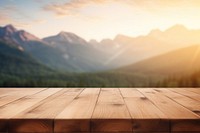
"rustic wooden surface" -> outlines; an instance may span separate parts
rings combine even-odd
[[[200,133],[200,88],[0,88],[0,133],[77,133],[92,133],[90,132],[99,133]]]

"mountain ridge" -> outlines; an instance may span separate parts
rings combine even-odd
[[[200,70],[200,61],[199,63],[200,55],[200,44],[196,44],[191,46],[182,48],[165,53],[160,55],[143,60],[128,66],[122,68],[115,71],[129,72],[127,73],[133,72],[137,73],[150,74],[171,75],[186,75],[194,72],[198,70]]]
[[[185,27],[181,25],[175,25],[171,27],[164,31],[157,29],[152,30],[146,35],[136,37],[132,37],[119,34],[113,39],[104,39],[99,42],[95,40],[88,42],[74,33],[62,31],[55,35],[41,39],[23,30],[17,30],[13,25],[8,25],[4,27],[0,27],[0,39],[12,45],[17,45],[18,49],[23,50],[30,53],[34,57],[38,60],[51,68],[56,69],[72,72],[85,72],[102,71],[119,68],[125,66],[130,65],[139,61],[164,53],[177,49],[181,48],[186,47],[192,44],[196,44],[200,43],[200,30],[190,30]],[[2,29],[7,29],[4,33]]]
[[[127,37],[123,35],[120,35],[113,39],[105,39],[100,42],[94,41],[88,42],[73,33],[65,32],[61,32],[48,38],[40,39],[30,33],[22,30],[18,30],[11,25],[4,28],[0,27],[0,57],[2,61],[0,64],[0,76],[3,80],[0,81],[0,85],[39,85],[44,85],[49,86],[53,85],[60,86],[100,86],[104,87],[106,86],[115,87],[124,86],[122,87],[134,86],[141,87],[150,85],[154,87],[159,80],[159,82],[168,76],[181,75],[189,75],[200,68],[200,51],[199,53],[200,45],[190,45],[196,42],[200,42],[200,37],[199,30],[189,30],[186,28],[179,26],[173,27],[167,31],[153,30],[147,35],[135,37]],[[175,32],[177,27],[181,32]],[[174,37],[177,40],[173,40]]]

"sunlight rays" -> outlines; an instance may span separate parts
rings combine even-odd
[[[198,57],[200,54],[200,44],[199,47],[198,47],[193,55],[193,58],[191,60],[191,64],[190,68],[192,68],[195,64],[197,61]]]

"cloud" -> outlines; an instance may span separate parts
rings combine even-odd
[[[16,6],[14,5],[8,5],[0,7],[1,16],[3,16],[8,19],[12,20],[16,20],[19,19],[17,20],[24,18],[29,18],[29,16],[27,15]]]
[[[47,21],[43,19],[37,19],[29,21],[22,21],[14,18],[10,16],[6,13],[4,12],[0,12],[0,25],[4,25],[11,24],[19,28],[21,28],[30,27],[34,25],[43,24],[47,23]]]
[[[20,28],[24,28],[31,27],[35,25],[38,25],[47,23],[47,21],[42,19],[37,19],[35,20],[26,22],[16,21],[15,21],[13,25]]]
[[[11,22],[11,18],[6,15],[2,12],[0,12],[0,24],[3,25],[7,24]]]
[[[8,18],[5,14],[4,12],[0,12],[0,21],[5,20],[9,19]]]
[[[159,11],[173,9],[184,9],[199,8],[200,6],[200,1],[198,0],[125,0],[125,3],[130,5],[131,6],[138,7],[144,10],[151,11]]]
[[[0,24],[3,25],[10,24],[14,22],[16,21],[12,18],[11,14],[15,12],[16,11],[16,7],[12,6],[4,6],[6,7],[1,7],[0,10]]]
[[[62,4],[50,4],[43,7],[44,10],[46,11],[50,11],[54,13],[58,16],[74,15],[80,13],[81,9],[90,5],[100,4],[115,3],[119,2],[117,3],[125,4],[134,8],[138,8],[149,11],[155,11],[162,10],[180,8],[178,9],[183,8],[200,7],[200,0],[71,0],[67,2]]]
[[[47,20],[41,19],[36,19],[38,20],[34,20],[33,23],[38,24],[43,24],[47,23]]]
[[[17,27],[24,28],[24,27],[28,27],[39,24],[43,24],[47,22],[46,20],[37,18],[34,18],[26,13],[27,12],[22,11],[20,8],[15,5],[7,5],[0,7],[0,25],[4,25],[11,24]]]
[[[52,4],[44,6],[43,9],[46,11],[50,11],[54,13],[58,16],[74,15],[78,13],[80,9],[93,4],[103,4],[109,1],[115,1],[113,0],[70,0],[70,1],[63,4]]]

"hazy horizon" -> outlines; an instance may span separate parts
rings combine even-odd
[[[99,40],[106,38],[114,38],[117,34],[121,34],[133,37],[141,35],[145,35],[149,33],[152,29],[159,29],[163,31],[170,27],[174,25],[179,24],[183,25],[189,29],[200,29],[199,22],[200,24],[200,16],[194,14],[199,13],[200,2],[197,0],[185,1],[187,0],[161,1],[163,0],[152,0],[148,1],[144,0],[93,0],[89,1],[85,0],[56,0],[58,1],[50,0],[31,0],[27,1],[17,0],[2,0],[0,3],[1,4],[0,11],[0,25],[5,26],[3,25],[12,24],[19,29],[23,29],[41,38],[57,34],[61,31],[72,32],[82,37],[87,40],[94,39]]]
[[[88,40],[85,38],[84,38],[81,36],[72,31],[71,32],[62,30],[53,34],[47,35],[49,36],[42,37],[42,38],[38,36],[35,34],[32,35],[36,35],[34,36],[39,37],[41,39],[52,36],[56,35],[62,32],[66,32],[66,33],[70,32],[68,33],[73,33],[86,40],[86,41],[95,40],[98,42],[99,42],[105,39],[114,39],[117,35],[121,35],[134,38],[136,37],[145,36],[156,30],[158,30],[162,32],[164,32],[169,29],[173,27],[181,26],[182,28],[182,26],[187,29],[190,30],[200,30],[200,28],[198,29],[190,29],[184,25],[182,24],[177,24],[173,25],[170,25],[172,26],[165,28],[167,29],[162,30],[157,28],[149,30],[146,34],[140,34],[133,36],[128,35],[124,34],[118,33],[113,37],[112,38],[106,37],[99,40],[95,38],[92,38]],[[5,27],[10,25],[15,26],[13,27],[18,29],[16,30],[23,30],[27,31],[25,29],[16,27],[15,25],[10,23],[11,24],[0,25],[0,27]],[[30,32],[28,33],[33,34],[29,31],[26,32]]]

